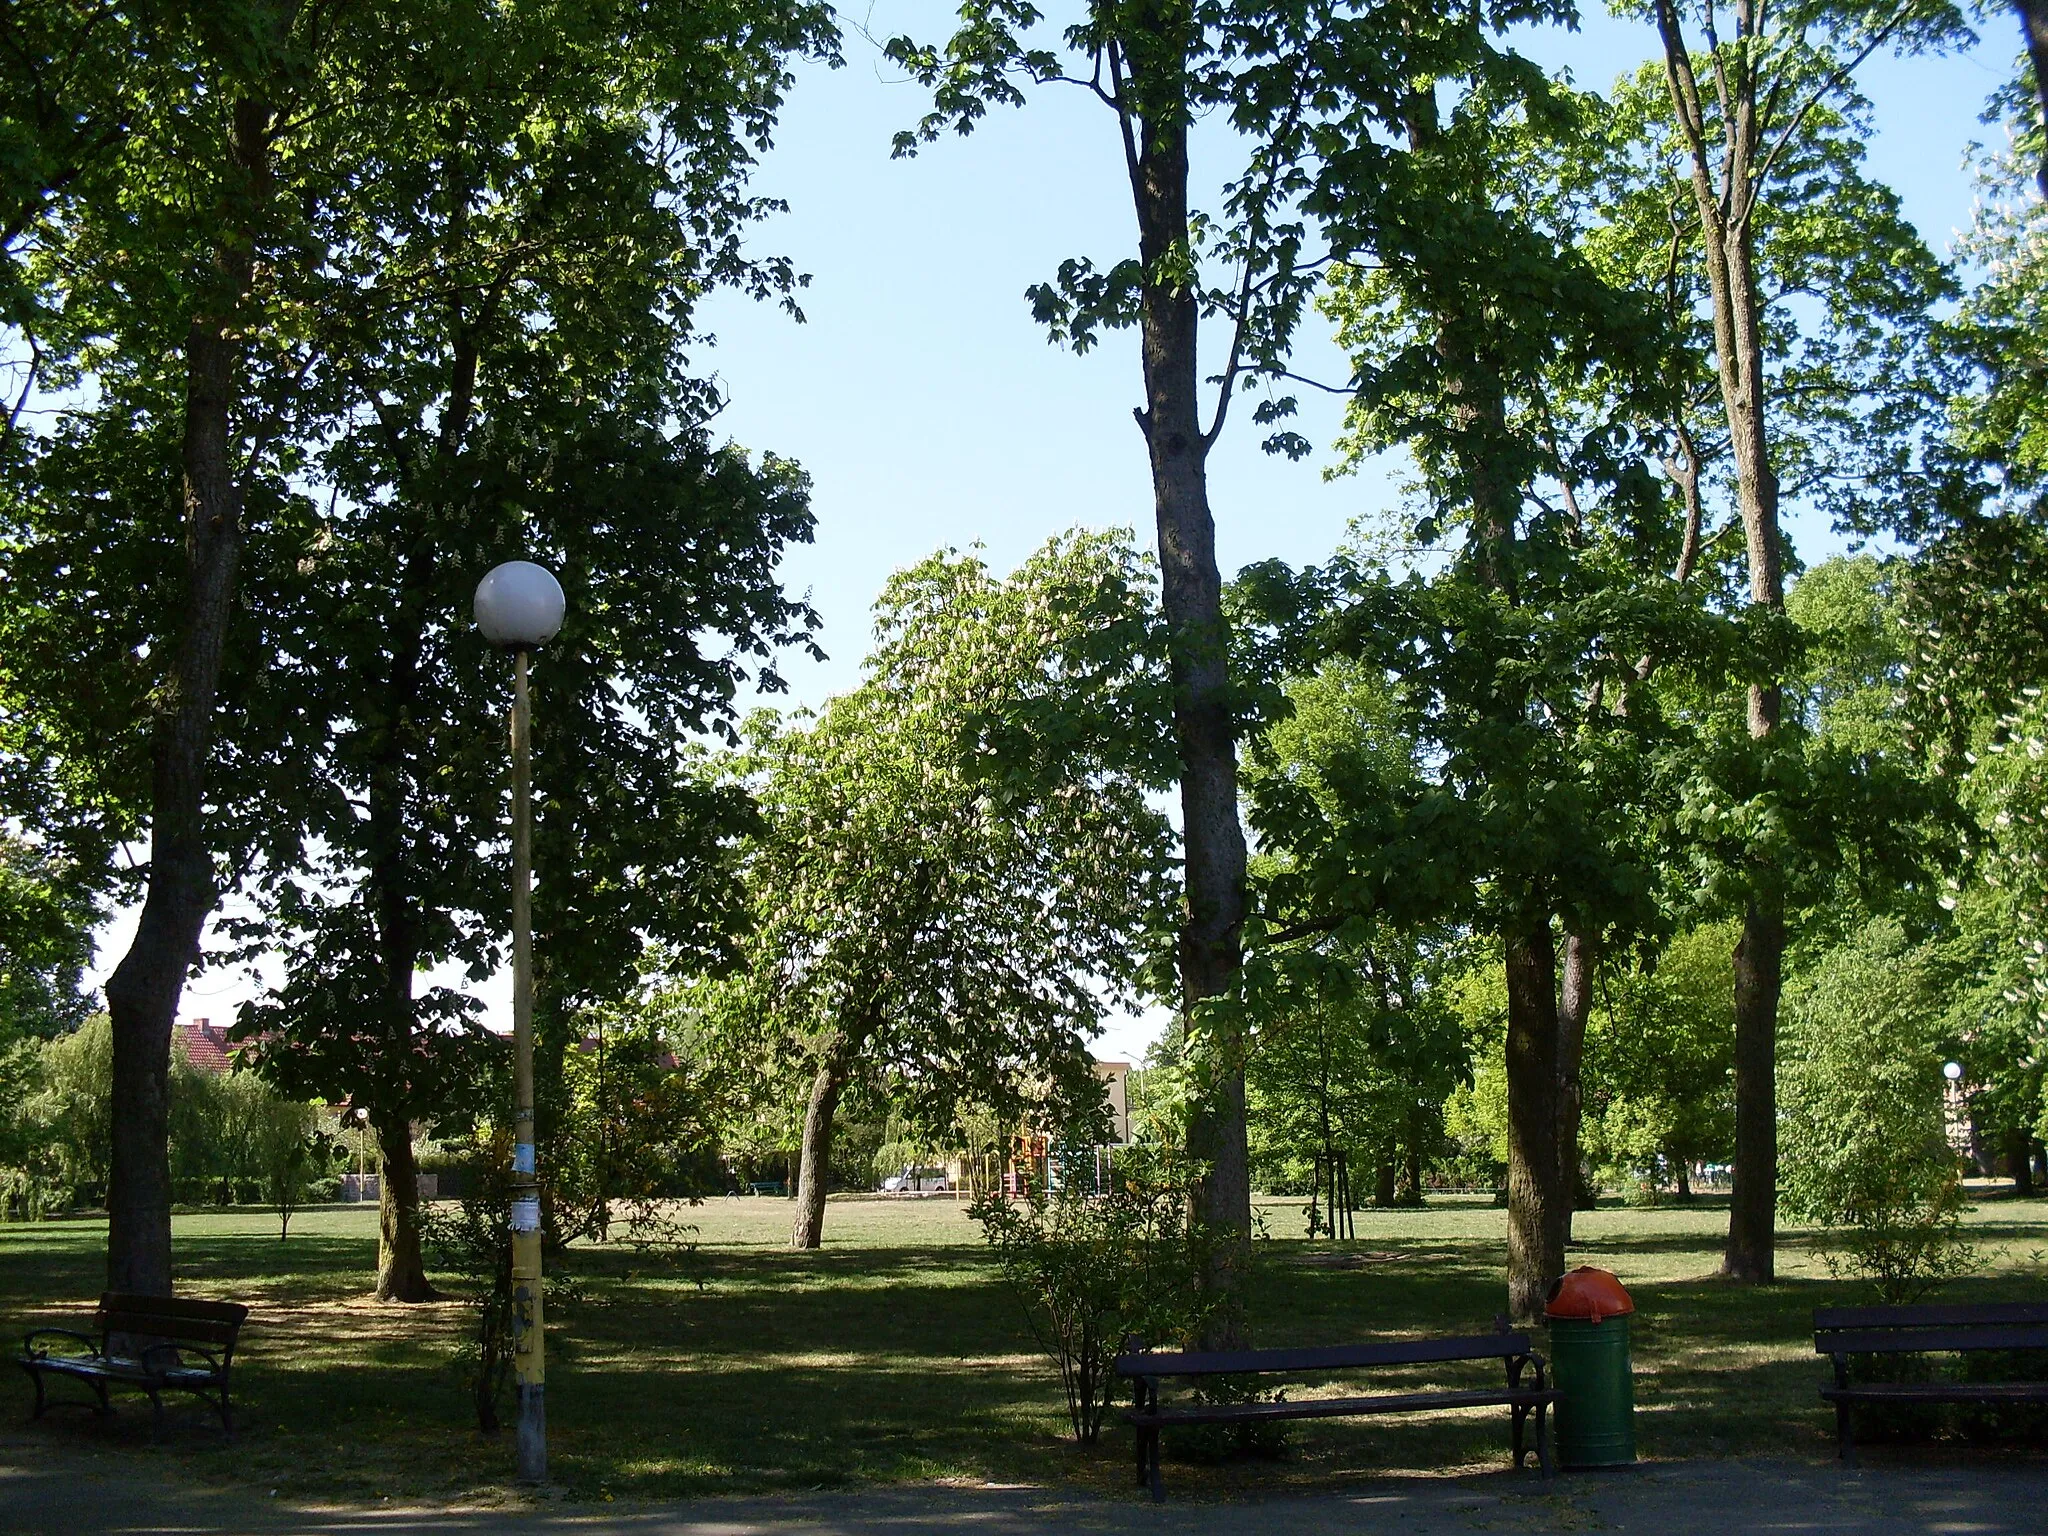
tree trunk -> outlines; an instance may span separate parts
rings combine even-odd
[[[836,1051],[829,1051],[816,1072],[809,1097],[802,1138],[796,1215],[791,1244],[796,1249],[817,1249],[821,1244],[830,1166],[834,1114],[846,1080],[846,1068]]]
[[[1736,1136],[1728,1237],[1722,1273],[1745,1283],[1768,1284],[1774,1280],[1775,1184],[1777,1132],[1775,1101],[1775,1037],[1785,935],[1782,918],[1753,904],[1746,913],[1742,935],[1735,950],[1735,1062]]]
[[[186,393],[182,449],[186,608],[170,671],[157,695],[152,724],[151,851],[146,895],[134,940],[106,986],[112,1038],[112,1135],[108,1193],[107,1283],[111,1290],[167,1295],[172,1291],[168,1136],[169,1045],[184,983],[217,895],[204,807],[216,698],[243,537],[243,493],[232,422],[244,342],[237,310],[254,280],[254,234],[247,219],[222,232],[216,254],[215,312],[194,317],[185,337]],[[269,192],[268,106],[244,99],[234,105],[227,152],[230,204],[251,211]]]
[[[371,906],[383,994],[374,1001],[383,1023],[382,1081],[373,1104],[385,1168],[380,1184],[380,1242],[376,1293],[380,1300],[407,1302],[437,1299],[426,1278],[420,1251],[417,1176],[410,1138],[414,1114],[432,1107],[417,1103],[412,1077],[416,1027],[414,987],[422,950],[422,923],[409,886],[408,775],[415,769],[404,727],[417,695],[425,600],[418,577],[423,558],[414,551],[402,563],[384,708],[386,719],[378,728],[368,788],[367,897]]]
[[[2009,1133],[2006,1142],[2007,1173],[2013,1179],[2015,1196],[2031,1196],[2033,1192],[2032,1159],[2032,1141],[2028,1131],[2021,1129]]]
[[[1700,219],[1712,310],[1715,359],[1746,540],[1752,605],[1783,612],[1784,594],[1777,483],[1767,428],[1761,298],[1755,267],[1754,236],[1760,137],[1756,71],[1744,53],[1729,57],[1719,89],[1726,121],[1710,130],[1673,0],[1656,0],[1670,98],[1687,144],[1691,186]],[[1776,1156],[1775,1041],[1785,935],[1783,904],[1772,869],[1753,862],[1743,937],[1736,951],[1736,1151],[1730,1226],[1722,1272],[1737,1280],[1767,1284],[1774,1276]],[[1761,743],[1777,732],[1782,702],[1778,685],[1764,682],[1749,689],[1749,731]],[[1738,0],[1738,30],[1754,27],[1752,0]]]
[[[1403,1207],[1418,1207],[1424,1204],[1421,1185],[1421,1157],[1412,1142],[1404,1153],[1400,1176],[1395,1193],[1395,1205]]]
[[[1566,938],[1558,1019],[1558,1113],[1560,1250],[1572,1241],[1572,1226],[1581,1174],[1580,1136],[1583,1104],[1581,1076],[1585,1033],[1592,995],[1597,948],[1594,939],[1575,932]]]
[[[2043,132],[2048,132],[2048,0],[2014,0],[2015,9],[2021,22],[2023,34],[2032,67],[2037,103],[2041,107]],[[2043,162],[2037,173],[2037,181],[2044,194],[2048,197],[2048,148],[2044,148]]]
[[[1240,966],[1245,899],[1246,847],[1239,817],[1235,725],[1230,699],[1220,577],[1206,483],[1207,441],[1200,422],[1197,297],[1169,276],[1171,254],[1185,244],[1188,231],[1188,131],[1184,116],[1139,124],[1129,167],[1145,271],[1140,322],[1146,405],[1137,415],[1149,452],[1173,690],[1174,726],[1180,764],[1186,899],[1178,952],[1183,1017],[1233,986]],[[1189,1154],[1205,1171],[1196,1194],[1197,1216],[1231,1239],[1217,1243],[1209,1284],[1226,1299],[1204,1339],[1205,1348],[1230,1347],[1241,1333],[1239,1299],[1249,1252],[1251,1216],[1242,1032],[1237,1025],[1218,1022],[1201,1073],[1204,1088],[1189,1120]]]
[[[1373,1204],[1376,1209],[1392,1208],[1397,1201],[1397,1165],[1392,1160],[1383,1160],[1376,1165]]]
[[[1968,1126],[1968,1162],[1977,1177],[1991,1177],[1996,1175],[1995,1160],[1983,1124],[1974,1109],[1969,1113]]]
[[[1509,1312],[1518,1322],[1540,1319],[1549,1284],[1563,1271],[1563,1226],[1559,1219],[1561,1170],[1557,1141],[1557,959],[1547,920],[1537,920],[1507,938],[1505,960],[1508,1003],[1506,1058],[1509,1132]]]
[[[383,1165],[379,1182],[379,1248],[375,1296],[381,1301],[413,1303],[440,1299],[439,1295],[426,1279],[421,1248],[417,1166],[413,1151],[411,1123],[401,1118],[379,1117],[375,1126]]]

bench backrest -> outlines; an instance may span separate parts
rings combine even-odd
[[[211,1345],[230,1351],[250,1308],[230,1302],[109,1292],[102,1294],[95,1321],[102,1335],[125,1335]]]
[[[1136,1352],[1120,1355],[1115,1363],[1118,1374],[1130,1378],[1270,1373],[1301,1373],[1363,1367],[1404,1365],[1484,1359],[1516,1359],[1532,1353],[1528,1335],[1519,1333],[1500,1333],[1444,1339],[1396,1341],[1302,1348],[1213,1352]]]
[[[1820,1308],[1814,1311],[1815,1353],[1835,1355],[1934,1352],[2048,1348],[2048,1302]]]

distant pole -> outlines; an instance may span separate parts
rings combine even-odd
[[[484,638],[514,654],[515,684],[510,726],[513,800],[513,999],[515,1060],[514,1157],[510,1213],[513,1298],[513,1359],[517,1401],[517,1463],[520,1482],[547,1482],[541,1206],[537,1163],[533,1058],[533,988],[531,942],[531,721],[529,679],[529,652],[558,634],[565,612],[564,594],[552,574],[531,562],[511,561],[492,569],[478,586],[473,610]]]
[[[518,1475],[522,1482],[543,1483],[547,1481],[542,1254],[539,1181],[536,1161],[533,1054],[533,991],[531,941],[531,784],[529,652],[522,648],[515,653],[515,689],[511,720],[511,750],[513,762],[513,878],[512,907],[514,954],[515,1144],[511,1217]]]

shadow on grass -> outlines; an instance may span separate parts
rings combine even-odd
[[[555,1474],[577,1494],[652,1497],[948,1478],[1079,1485],[1133,1497],[1129,1432],[1114,1415],[1097,1447],[1071,1445],[1059,1382],[986,1253],[976,1246],[879,1243],[800,1253],[765,1245],[707,1246],[674,1269],[624,1246],[572,1248],[567,1258],[587,1297],[550,1312],[549,1416]],[[313,1224],[283,1245],[254,1219],[179,1231],[180,1287],[257,1302],[236,1375],[243,1438],[227,1448],[195,1406],[160,1450],[147,1447],[147,1405],[130,1398],[111,1427],[71,1412],[25,1431],[29,1443],[159,1457],[204,1479],[337,1498],[467,1498],[509,1476],[511,1443],[477,1434],[457,1363],[471,1315],[461,1303],[382,1307],[367,1297],[375,1237]],[[1811,1353],[1811,1308],[1864,1297],[1856,1284],[1804,1279],[1755,1290],[1713,1279],[1719,1234],[1629,1226],[1604,1209],[1588,1250],[1644,1258],[1651,1271],[1694,1270],[1693,1278],[1633,1280],[1638,1444],[1644,1456],[1832,1454],[1832,1416],[1817,1397],[1828,1368]],[[1256,1244],[1251,1329],[1262,1345],[1488,1331],[1503,1302],[1501,1213],[1477,1209],[1425,1213],[1426,1224],[1337,1244],[1282,1240]],[[1326,1487],[1385,1472],[1505,1469],[1509,1456],[1505,1410],[1296,1425],[1284,1460],[1174,1466],[1173,1487],[1190,1495]],[[87,1308],[100,1286],[103,1224],[0,1228],[0,1329],[18,1331]],[[2038,1282],[2013,1269],[1954,1284],[1943,1296],[1985,1301],[2038,1291]],[[1353,1379],[1370,1390],[1492,1379],[1482,1369],[1436,1368]],[[1992,1241],[2048,1240],[2048,1229],[2013,1218],[1973,1229]]]

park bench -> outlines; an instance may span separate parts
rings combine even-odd
[[[784,1181],[757,1181],[748,1183],[749,1194],[753,1196],[786,1196],[787,1186]]]
[[[1171,1426],[1268,1422],[1483,1406],[1507,1406],[1510,1412],[1514,1466],[1525,1465],[1524,1423],[1532,1412],[1536,1420],[1535,1449],[1543,1476],[1552,1475],[1546,1412],[1560,1394],[1547,1385],[1545,1359],[1532,1350],[1526,1334],[1500,1331],[1488,1335],[1302,1348],[1208,1352],[1152,1352],[1130,1347],[1116,1361],[1117,1374],[1134,1382],[1134,1407],[1124,1415],[1136,1430],[1137,1483],[1150,1488],[1154,1501],[1162,1500],[1160,1431]],[[1413,1390],[1366,1396],[1315,1397],[1289,1401],[1190,1403],[1161,1406],[1158,1389],[1162,1380],[1294,1375],[1391,1368],[1498,1359],[1505,1365],[1505,1386],[1492,1388]]]
[[[2048,1381],[1978,1380],[1850,1381],[1850,1360],[1857,1356],[1892,1356],[2048,1349],[2048,1303],[1993,1303],[1966,1305],[1865,1306],[1815,1309],[1814,1316],[1814,1351],[1833,1357],[1834,1384],[1821,1387],[1821,1398],[1836,1405],[1839,1457],[1853,1466],[1856,1459],[1852,1415],[1856,1405],[1882,1403],[2048,1403]]]
[[[104,1417],[110,1410],[108,1389],[125,1387],[146,1393],[154,1408],[153,1432],[161,1433],[163,1422],[162,1392],[175,1389],[202,1397],[218,1412],[229,1439],[233,1438],[229,1377],[236,1340],[250,1309],[237,1303],[108,1292],[101,1297],[93,1322],[97,1337],[67,1329],[43,1328],[28,1333],[18,1362],[35,1384],[35,1416],[40,1418],[46,1406],[45,1376],[58,1376],[83,1381],[97,1396],[96,1412]],[[71,1352],[57,1353],[53,1347],[63,1341],[72,1346]]]

